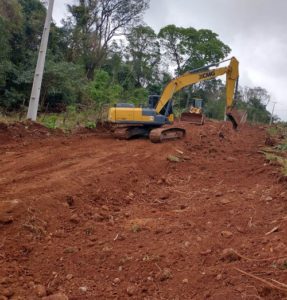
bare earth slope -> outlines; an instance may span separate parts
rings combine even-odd
[[[243,271],[273,283],[284,290],[283,286],[270,279],[287,284],[287,201],[286,182],[280,180],[280,170],[268,165],[259,150],[264,144],[266,134],[264,128],[247,126],[234,133],[228,124],[223,128],[224,138],[217,136],[223,124],[210,122],[201,127],[189,125],[186,139],[162,144],[153,144],[144,139],[128,141],[115,140],[107,134],[85,133],[66,136],[62,134],[54,135],[40,127],[29,126],[19,135],[15,126],[13,136],[7,128],[0,127],[0,248],[0,294],[12,299],[40,299],[45,293],[52,294],[61,291],[72,299],[283,299],[287,293],[238,271]],[[180,162],[171,162],[166,158],[170,155],[180,156]],[[38,285],[43,285],[46,289],[42,292]]]

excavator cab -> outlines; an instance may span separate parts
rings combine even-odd
[[[203,105],[203,99],[198,98],[194,98],[193,100],[192,98],[192,103],[189,109],[189,111],[183,112],[181,115],[181,121],[187,122],[193,124],[202,125],[204,124]]]
[[[152,109],[156,108],[157,105],[160,99],[160,96],[158,95],[149,95],[148,100],[148,107]]]
[[[160,114],[166,117],[168,121],[166,122],[170,123],[173,123],[174,119],[173,109],[172,100],[169,100],[160,111]],[[151,109],[155,109],[157,106],[160,99],[160,96],[158,95],[150,95],[148,99],[148,107]]]

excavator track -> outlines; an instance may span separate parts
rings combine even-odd
[[[122,140],[126,140],[137,137],[142,136],[148,136],[149,134],[150,128],[149,128],[142,126],[129,126],[125,127],[119,127],[115,129],[113,133],[114,137]]]
[[[129,139],[129,131],[128,127],[119,127],[114,130],[113,135],[114,137],[121,140],[125,140]]]
[[[185,129],[177,127],[173,127],[167,128],[163,127],[165,128],[159,128],[151,130],[149,135],[149,139],[154,143],[160,143],[165,141],[170,140],[180,139],[184,137],[186,133]]]

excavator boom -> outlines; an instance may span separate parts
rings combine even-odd
[[[159,114],[165,106],[172,98],[173,94],[190,85],[204,81],[213,79],[219,76],[226,74],[226,114],[231,121],[234,128],[237,128],[239,121],[233,112],[234,96],[236,93],[239,75],[239,64],[238,60],[234,56],[230,60],[230,64],[226,67],[210,69],[211,70],[200,71],[200,69],[195,70],[178,77],[169,82],[165,88],[155,109]]]
[[[227,67],[222,67],[224,68],[220,68],[198,73],[187,73],[174,79],[168,83],[168,84],[165,88],[157,105],[155,109],[159,113],[160,113],[162,109],[169,101],[172,98],[173,94],[177,92],[186,87],[199,82],[213,79],[219,76],[226,74],[227,70]]]

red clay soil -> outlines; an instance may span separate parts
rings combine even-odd
[[[87,133],[68,135],[54,134],[39,126],[27,124],[25,130],[2,126],[0,134],[0,299],[68,299],[104,299],[282,299],[287,297],[287,200],[286,183],[281,178],[279,168],[268,164],[260,151],[264,144],[266,133],[264,128],[246,126],[235,133],[228,124],[222,129],[223,134],[219,135],[223,123],[208,122],[203,126],[187,125],[187,137],[183,140],[154,145],[145,139],[126,141],[115,140],[107,134]],[[63,295],[58,297],[45,297],[59,292]],[[172,160],[175,156],[179,157],[179,162],[171,162],[168,157]]]

